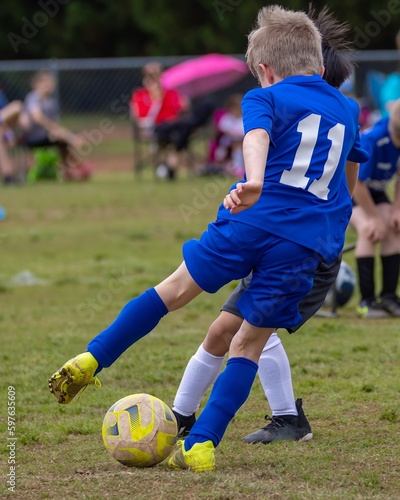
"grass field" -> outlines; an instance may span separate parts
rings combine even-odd
[[[21,499],[100,499],[104,498],[167,499],[398,499],[400,495],[400,372],[399,368],[400,344],[398,320],[362,321],[355,316],[356,296],[337,319],[314,318],[301,331],[292,336],[281,334],[292,364],[295,394],[302,399],[315,436],[309,443],[283,442],[268,446],[243,444],[241,437],[263,425],[263,417],[268,411],[258,380],[247,402],[236,416],[217,452],[217,470],[213,473],[170,472],[165,462],[149,470],[129,469],[112,460],[101,443],[101,424],[105,411],[115,400],[134,392],[148,392],[171,404],[187,360],[198,346],[234,283],[214,295],[202,295],[186,308],[165,318],[153,333],[123,355],[115,365],[101,374],[103,389],[90,388],[72,405],[60,406],[48,391],[47,379],[64,361],[85,349],[87,342],[110,322],[127,300],[160,281],[180,263],[182,242],[199,234],[213,218],[229,182],[208,179],[188,180],[182,178],[173,185],[149,180],[134,181],[129,173],[100,174],[87,184],[38,184],[0,190],[0,204],[7,208],[8,218],[0,223],[0,319],[2,408],[0,418],[2,433],[2,482],[0,496]],[[7,388],[12,385],[16,393],[16,493],[7,492],[6,475],[10,471],[7,422]],[[36,286],[20,286],[15,277],[27,270],[40,281]],[[353,255],[345,255],[350,264]]]

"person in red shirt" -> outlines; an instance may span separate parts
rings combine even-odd
[[[165,147],[172,144],[175,150],[161,155],[166,157],[159,160],[167,164],[167,173],[169,178],[173,179],[178,160],[176,152],[182,149],[177,141],[178,137],[170,133],[170,129],[169,125],[176,122],[187,108],[187,103],[183,96],[177,91],[172,89],[163,89],[161,82],[162,68],[160,64],[156,62],[152,62],[145,65],[143,69],[143,87],[134,91],[131,97],[131,109],[132,117],[138,126],[141,138],[149,139],[155,138],[161,153],[165,153]]]
[[[161,81],[162,68],[160,64],[154,62],[146,64],[143,70],[143,87],[134,91],[131,98],[131,109],[134,117],[141,128],[151,128],[164,122],[177,119],[181,113],[186,107],[183,97],[175,90],[171,89],[167,90],[162,88]]]

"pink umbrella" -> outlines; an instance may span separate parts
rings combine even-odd
[[[189,97],[195,97],[209,93],[223,88],[233,84],[241,79],[249,72],[246,64],[238,59],[233,57],[220,54],[209,54],[196,58],[192,59],[176,65],[166,70],[162,76],[162,84],[165,89],[175,89]]]

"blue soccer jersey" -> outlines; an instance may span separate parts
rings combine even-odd
[[[271,87],[254,89],[246,94],[242,103],[245,134],[254,129],[263,129],[267,131],[270,141],[262,195],[254,206],[237,214],[232,214],[221,205],[217,218],[234,220],[257,227],[314,250],[328,262],[336,258],[343,246],[346,228],[351,214],[351,200],[344,173],[347,159],[354,162],[365,162],[370,155],[361,147],[358,123],[359,108],[355,101],[344,96],[337,90],[329,85],[319,76],[289,76]]]
[[[370,158],[365,162],[360,164],[359,179],[363,181],[369,188],[379,191],[385,191],[386,187],[397,171],[400,166],[400,148],[396,148],[391,139],[388,128],[389,118],[384,118],[378,122],[371,128],[365,131],[361,135],[361,143],[364,149],[370,150]]]

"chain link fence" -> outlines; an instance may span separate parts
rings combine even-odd
[[[0,62],[0,85],[9,100],[22,99],[30,90],[30,82],[35,72],[42,70],[50,70],[56,77],[58,84],[57,95],[62,115],[89,114],[100,114],[104,115],[124,112],[133,90],[142,84],[141,68],[150,61],[160,62],[165,69],[188,59],[188,57],[177,57],[143,58],[87,59],[46,60]],[[244,92],[253,87],[256,83],[253,77],[250,75],[233,87],[217,94],[223,96],[232,92]]]
[[[22,99],[29,92],[31,79],[34,73],[44,69],[52,71],[58,80],[58,99],[62,115],[96,114],[109,115],[126,113],[127,104],[133,90],[141,85],[141,69],[148,61],[158,61],[166,68],[188,59],[188,57],[163,57],[159,58],[136,58],[90,59],[43,60],[21,61],[0,61],[0,85],[9,100]],[[368,75],[372,70],[386,75],[399,69],[400,59],[398,51],[365,51],[356,53],[357,67],[355,73],[355,87],[357,96],[371,98],[368,88]],[[223,101],[230,93],[247,91],[257,85],[255,80],[250,74],[234,86],[217,93],[217,97]]]
[[[109,130],[114,129],[117,137],[125,136],[125,158],[131,155],[131,142],[132,134],[129,107],[129,101],[133,90],[142,84],[141,68],[148,62],[157,61],[167,68],[190,58],[188,57],[162,57],[156,58],[76,59],[56,60],[0,61],[0,86],[9,100],[17,99],[22,100],[30,90],[32,77],[38,70],[50,70],[55,76],[58,83],[57,94],[61,115],[61,121],[75,131],[84,127],[92,143],[98,143],[97,135],[101,136],[103,124]],[[356,54],[357,65],[353,80],[353,91],[358,98],[363,97],[372,109],[377,107],[370,87],[369,76],[372,72],[381,75],[387,75],[400,69],[399,51],[392,51],[361,51]],[[214,94],[218,107],[222,107],[231,93],[244,93],[258,85],[255,79],[250,73],[237,84]],[[121,152],[122,144],[118,144],[118,152],[111,148],[100,150],[99,156],[115,155]],[[127,165],[131,164],[133,160],[127,160]],[[244,59],[243,55],[238,57]]]

